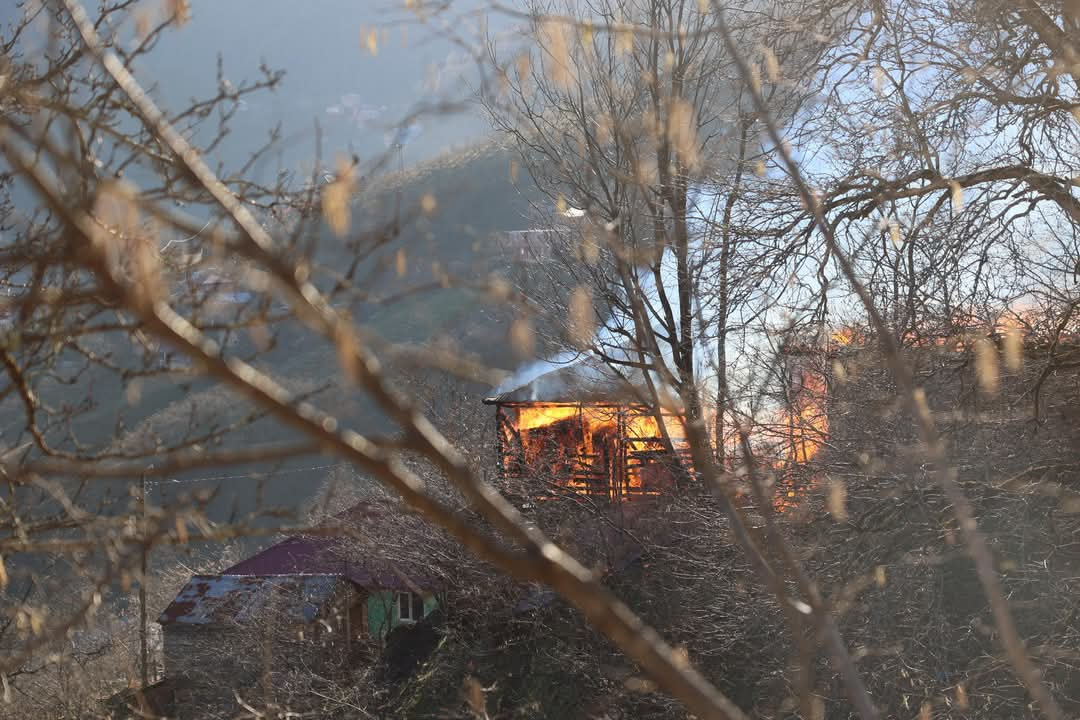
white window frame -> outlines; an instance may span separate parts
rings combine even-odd
[[[395,598],[397,603],[398,615],[398,621],[401,623],[406,623],[410,624],[418,622],[421,618],[413,617],[414,597],[420,597],[410,591],[398,591]],[[401,602],[402,596],[407,596],[407,601],[406,606],[408,610],[407,616],[402,613],[402,604]]]

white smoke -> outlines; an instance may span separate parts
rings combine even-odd
[[[672,251],[665,250],[656,272],[650,267],[638,268],[638,292],[653,332],[664,337],[678,330],[678,272],[677,259]],[[503,394],[535,383],[540,384],[545,375],[570,368],[582,374],[583,381],[601,373],[602,363],[598,354],[591,351],[563,351],[550,358],[533,361],[522,366],[496,388],[494,394]],[[612,314],[597,330],[592,345],[611,362],[635,364],[639,361],[634,318],[623,308]],[[709,228],[708,218],[715,216],[717,201],[700,190],[691,190],[688,224],[692,239],[689,250],[691,266],[699,273],[707,275],[714,260],[710,258],[705,236]],[[695,378],[706,381],[712,376],[717,356],[716,334],[707,325],[708,300],[702,302],[700,290],[692,300]],[[662,340],[658,342],[663,363],[672,375],[679,376],[674,363],[672,344]],[[671,305],[676,327],[670,329],[664,319],[657,274],[663,291],[663,296]],[[650,371],[651,380],[659,387],[667,384],[658,372]]]
[[[564,351],[549,359],[541,359],[530,362],[520,367],[512,374],[506,378],[494,389],[493,394],[497,395],[512,391],[533,383],[542,376],[560,369],[580,364],[588,356],[584,353],[573,351]]]

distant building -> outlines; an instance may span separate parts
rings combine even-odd
[[[549,227],[543,229],[534,229],[507,231],[500,236],[500,243],[504,254],[510,262],[521,263],[538,263],[543,262],[551,258],[558,241],[558,231]]]
[[[553,258],[559,245],[581,234],[587,222],[587,212],[571,206],[560,212],[558,210],[550,220],[540,220],[548,227],[540,227],[522,230],[514,230],[502,232],[499,238],[502,249],[508,260],[515,263],[543,263]]]
[[[158,619],[163,629],[166,677],[177,690],[176,697],[179,707],[222,708],[232,705],[235,693],[257,686],[265,676],[305,666],[325,674],[345,665],[349,657],[348,635],[339,631],[339,618],[349,602],[349,582],[333,575],[241,576],[223,574],[193,576]]]

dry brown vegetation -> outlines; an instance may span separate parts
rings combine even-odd
[[[500,139],[405,170],[401,147],[370,159],[320,145],[307,178],[284,171],[261,183],[255,170],[284,141],[276,130],[235,168],[216,159],[246,98],[279,87],[282,73],[259,67],[256,81],[219,83],[184,108],[162,108],[138,62],[191,18],[189,2],[26,2],[0,35],[0,366],[0,683],[6,715],[61,718],[163,708],[143,695],[157,663],[150,622],[191,572],[226,568],[249,536],[318,531],[353,497],[381,503],[397,521],[393,529],[336,528],[365,552],[429,565],[448,586],[438,622],[387,638],[382,656],[332,674],[292,664],[239,688],[222,678],[220,707],[181,707],[180,715],[783,718],[1074,717],[1080,710],[1075,601],[1080,408],[1080,197],[1080,8],[1074,0],[839,1],[535,0],[517,4],[404,2],[404,23],[425,23],[463,47],[479,73],[475,95]],[[545,370],[616,379],[657,428],[646,449],[669,465],[671,488],[641,501],[611,504],[570,492],[560,477],[500,473],[494,418],[480,402],[491,386],[524,391]],[[504,256],[490,236],[508,212],[542,244]],[[473,45],[457,29],[480,11],[517,22]],[[431,102],[401,120],[441,116],[463,103]],[[361,48],[376,54],[381,34],[364,27]],[[468,174],[483,175],[482,198],[468,198]],[[128,685],[119,705],[100,701]]]

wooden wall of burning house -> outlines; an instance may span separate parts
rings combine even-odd
[[[640,405],[601,403],[548,403],[509,402],[496,404],[499,471],[504,479],[526,480],[538,500],[569,492],[612,500],[658,495],[673,487],[681,468],[689,467],[689,453],[681,419],[671,414],[663,414],[663,422],[659,422],[651,409]]]

